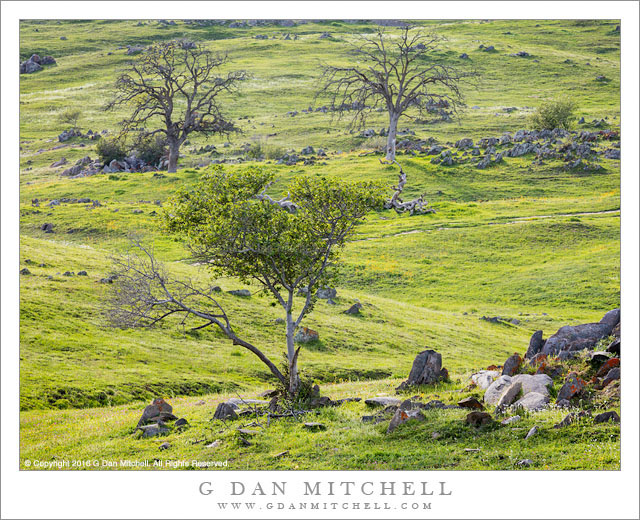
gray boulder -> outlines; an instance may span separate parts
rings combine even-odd
[[[238,418],[238,416],[231,404],[224,402],[218,405],[214,414],[214,419],[225,420],[234,420]]]
[[[296,334],[293,340],[298,343],[307,343],[319,340],[319,336],[318,332],[311,329],[307,327],[301,327]]]
[[[337,297],[337,292],[335,288],[331,288],[323,287],[324,288],[319,288],[316,293],[316,297],[319,299],[332,299],[336,297]]]
[[[484,399],[485,404],[492,405],[497,404],[502,396],[512,384],[512,377],[504,375],[498,378],[489,386],[485,392]]]
[[[358,303],[355,303],[355,304],[345,311],[344,312],[345,314],[356,315],[360,314],[360,310],[362,309],[362,304]]]
[[[591,323],[572,326],[563,326],[552,336],[545,342],[542,353],[549,355],[557,355],[562,351],[576,351],[594,347],[599,340],[609,335],[615,326],[608,323]]]
[[[230,295],[231,294],[235,296],[246,297],[250,297],[251,295],[250,291],[246,289],[240,289],[238,290],[232,290],[228,291]]]
[[[38,62],[34,61],[33,57],[20,64],[20,74],[30,74],[42,70],[42,66]]]
[[[485,390],[489,388],[496,378],[500,377],[500,372],[496,371],[488,370],[481,370],[471,376],[472,382],[482,389]]]
[[[375,407],[379,407],[396,406],[400,405],[401,401],[400,399],[388,397],[374,397],[365,400],[365,404],[369,406]]]
[[[522,388],[522,383],[518,381],[519,382],[513,382],[503,393],[499,399],[497,403],[497,407],[503,407],[511,405],[516,399]]]
[[[155,425],[141,426],[136,429],[142,430],[142,435],[144,438],[167,435],[170,430],[161,424],[153,424]]]
[[[521,407],[527,410],[532,411],[541,410],[547,407],[549,402],[549,397],[545,395],[535,392],[530,392],[523,397],[514,404],[514,407],[517,408]]]
[[[537,374],[533,375],[525,374],[519,374],[512,377],[512,383],[521,382],[523,395],[533,392],[548,396],[549,394],[548,386],[553,383],[553,379],[549,376],[545,374]]]
[[[473,140],[469,138],[463,138],[455,143],[456,148],[464,150],[465,149],[473,147]]]
[[[528,349],[525,355],[525,359],[531,359],[537,354],[541,352],[544,346],[545,342],[543,338],[543,330],[537,330],[531,337]]]
[[[413,363],[408,379],[399,386],[396,390],[401,390],[410,386],[432,384],[448,378],[448,372],[442,366],[442,358],[440,354],[433,350],[425,350],[416,357]]]

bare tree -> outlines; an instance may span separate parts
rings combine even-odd
[[[423,117],[430,110],[448,108],[454,111],[463,104],[460,86],[462,79],[474,75],[449,65],[435,61],[434,53],[439,47],[444,38],[433,34],[427,34],[406,25],[397,36],[380,27],[373,36],[361,36],[356,44],[352,44],[355,64],[348,66],[325,66],[320,94],[326,93],[330,95],[332,109],[341,115],[350,110],[353,114],[351,126],[363,127],[370,113],[381,107],[388,111],[389,125],[385,158],[389,161],[395,160],[395,145],[398,122],[401,116],[414,117],[411,112]]]
[[[168,162],[168,172],[176,172],[180,147],[191,133],[216,134],[228,134],[238,129],[221,112],[220,94],[235,90],[239,82],[247,78],[245,71],[236,71],[221,75],[216,74],[229,60],[227,55],[216,55],[192,42],[182,40],[155,44],[142,53],[139,59],[131,63],[116,80],[114,98],[106,105],[108,110],[123,105],[132,109],[131,115],[121,122],[124,134],[133,130],[142,130],[149,135],[165,134],[169,151]],[[149,129],[149,124],[157,127]]]

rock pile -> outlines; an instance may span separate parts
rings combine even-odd
[[[179,428],[188,424],[187,419],[178,419],[173,413],[173,407],[162,398],[156,398],[150,405],[146,406],[140,419],[136,427],[136,431],[142,431],[142,437],[150,437],[170,434],[171,428],[166,424],[169,422],[174,422],[174,428]]]
[[[55,59],[51,56],[45,56],[41,58],[38,54],[33,54],[29,59],[25,61],[20,64],[20,74],[30,74],[42,70],[44,65],[49,65],[56,64]]]

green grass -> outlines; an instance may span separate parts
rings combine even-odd
[[[311,145],[329,154],[316,165],[287,167],[269,159],[263,164],[277,175],[271,194],[285,194],[287,183],[300,176],[333,176],[350,180],[380,180],[392,186],[397,180],[397,168],[379,164],[379,155],[360,156],[374,144],[328,114],[300,112],[313,104],[322,62],[349,63],[348,42],[374,26],[336,21],[281,27],[231,29],[224,27],[162,26],[152,21],[136,27],[136,21],[22,21],[20,56],[53,55],[58,63],[20,79],[20,265],[33,273],[20,279],[21,457],[28,458],[158,457],[157,442],[131,438],[132,428],[144,402],[158,395],[168,397],[193,426],[187,432],[170,437],[172,458],[229,458],[230,468],[317,469],[508,469],[522,458],[534,459],[533,469],[618,468],[619,462],[618,426],[586,423],[558,431],[545,428],[559,420],[559,410],[532,415],[516,425],[475,432],[463,425],[459,411],[432,412],[427,422],[386,437],[381,426],[360,424],[361,403],[321,412],[319,419],[330,426],[326,432],[298,436],[297,425],[283,421],[267,428],[254,447],[240,448],[234,434],[209,423],[213,403],[233,394],[252,395],[271,384],[267,371],[256,358],[211,329],[193,333],[172,322],[152,330],[122,330],[109,327],[104,315],[108,287],[98,281],[110,273],[110,256],[125,249],[130,232],[142,234],[173,274],[207,280],[207,273],[192,264],[180,240],[159,233],[160,206],[182,185],[192,186],[204,172],[196,148],[213,143],[227,157],[240,157],[243,143],[258,143],[271,154]],[[346,248],[336,307],[320,302],[304,324],[320,332],[320,341],[301,350],[300,365],[332,397],[390,392],[408,372],[415,354],[428,347],[439,351],[453,379],[446,398],[454,403],[471,372],[526,350],[531,333],[542,328],[546,338],[562,325],[598,321],[620,299],[620,161],[602,159],[600,172],[567,171],[560,160],[533,167],[532,156],[513,158],[481,171],[469,163],[447,167],[432,165],[428,156],[400,153],[398,158],[408,175],[407,198],[424,193],[437,213],[411,217],[381,211],[369,215]],[[467,106],[458,121],[420,124],[401,118],[400,127],[449,145],[462,137],[478,139],[528,127],[528,117],[543,100],[569,93],[578,106],[575,122],[606,118],[608,128],[619,130],[620,44],[615,21],[484,21],[421,21],[426,28],[448,37],[437,57],[480,72],[478,84],[464,86]],[[87,155],[95,157],[94,142],[76,137],[60,149],[58,113],[81,107],[80,128],[114,133],[125,112],[102,111],[118,72],[127,62],[125,44],[146,44],[178,37],[193,38],[214,51],[229,50],[233,67],[246,69],[252,74],[239,93],[225,100],[225,110],[244,132],[229,139],[192,136],[176,174],[122,173],[77,179],[63,178],[49,165],[65,156],[70,164]],[[252,288],[251,299],[220,296],[238,332],[278,360],[284,350],[284,331],[273,323],[280,313]],[[101,207],[89,209],[87,204],[46,205],[52,199],[85,197],[100,201]],[[533,423],[544,426],[544,434],[525,444],[521,439]],[[516,318],[520,324],[491,324],[479,319],[482,315]],[[212,454],[192,441],[221,439],[221,448]],[[357,299],[366,305],[360,317],[341,313]],[[387,125],[383,114],[375,113],[366,127],[378,129]],[[241,287],[236,280],[215,280],[225,290]],[[86,270],[88,277],[64,277],[62,272]],[[43,223],[54,223],[53,235],[39,230]],[[478,50],[479,44],[496,46],[494,54]],[[508,56],[521,50],[531,53],[529,59]],[[291,456],[274,460],[273,455],[287,448]],[[276,35],[277,39],[255,40],[255,34]],[[464,447],[482,447],[481,453],[464,453]],[[284,33],[298,34],[299,40],[282,40]],[[208,406],[194,406],[205,395]],[[327,30],[333,38],[318,39]]]

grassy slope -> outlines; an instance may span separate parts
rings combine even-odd
[[[214,50],[232,49],[233,66],[249,70],[254,76],[228,104],[228,111],[245,130],[225,151],[233,152],[246,142],[259,142],[271,148],[299,150],[309,144],[329,150],[327,165],[289,167],[270,164],[280,179],[273,192],[284,192],[287,180],[300,175],[335,175],[347,179],[378,178],[393,183],[396,169],[380,165],[376,157],[358,157],[358,150],[371,144],[325,113],[284,115],[312,104],[318,75],[317,62],[348,60],[346,41],[372,28],[341,23],[309,24],[290,29],[270,27],[246,29],[170,27],[114,22],[24,22],[21,28],[21,55],[52,54],[59,63],[39,73],[21,76],[21,267],[28,267],[34,276],[21,277],[21,408],[101,406],[124,403],[157,395],[175,396],[250,389],[266,385],[263,366],[212,332],[193,335],[171,326],[155,331],[119,331],[106,327],[100,311],[105,287],[96,281],[109,272],[108,254],[123,247],[129,230],[144,232],[173,271],[198,277],[206,275],[189,264],[181,244],[157,233],[153,200],[164,201],[179,184],[196,182],[202,157],[189,152],[205,143],[204,138],[192,138],[179,173],[159,179],[149,174],[122,174],[73,180],[61,178],[49,165],[63,156],[71,162],[92,152],[90,141],[72,140],[72,147],[52,150],[62,129],[55,116],[68,107],[83,108],[82,128],[115,130],[120,115],[100,111],[118,69],[128,59],[117,46],[185,36],[200,40]],[[599,174],[567,173],[558,162],[532,168],[530,158],[506,159],[505,163],[482,171],[468,165],[436,167],[426,158],[402,157],[409,179],[408,195],[426,193],[438,213],[409,219],[388,212],[371,215],[345,250],[345,266],[338,307],[320,303],[306,322],[321,333],[321,343],[302,350],[301,363],[319,382],[406,376],[414,354],[427,346],[440,350],[454,380],[463,384],[471,370],[501,361],[512,351],[524,352],[530,334],[541,327],[548,335],[561,325],[595,320],[619,302],[619,214],[560,216],[620,209],[619,161],[602,160],[604,170]],[[585,119],[604,118],[616,129],[619,115],[619,35],[613,32],[616,22],[497,21],[427,23],[449,39],[441,57],[476,68],[483,76],[478,88],[466,90],[468,109],[459,122],[416,125],[401,121],[400,128],[411,127],[419,138],[434,137],[445,144],[466,135],[475,139],[527,127],[526,116],[542,99],[570,92]],[[272,323],[279,313],[256,295],[247,300],[224,296],[242,331],[276,357],[283,348],[279,328]],[[99,415],[126,425],[119,409],[99,411],[27,412],[23,414],[23,453],[42,455],[35,440],[50,421],[77,420],[102,444],[105,437],[91,426]],[[91,211],[81,204],[31,207],[32,198],[89,197],[105,204]],[[396,380],[339,387],[334,392],[361,392],[368,385],[387,393]],[[482,314],[518,317],[520,325],[496,325],[477,320]],[[360,318],[341,314],[356,298],[369,304]],[[335,467],[356,467],[364,461],[337,457]],[[63,277],[57,272],[87,270],[89,277]],[[38,229],[43,222],[54,222],[56,234],[45,234]],[[476,50],[479,43],[496,46],[496,54]],[[254,34],[277,34],[277,40],[254,40]],[[508,55],[523,49],[533,56],[522,60]],[[378,114],[368,126],[378,129],[386,124]],[[66,449],[81,456],[83,448],[69,441]],[[299,40],[281,40],[284,32],[299,33]],[[233,280],[220,280],[224,289],[239,287]],[[462,52],[470,53],[470,65],[456,58]],[[333,39],[319,40],[323,31],[331,31]],[[599,73],[610,79],[606,82],[594,81]],[[212,139],[220,150],[224,140]],[[507,441],[498,434],[496,446]]]

